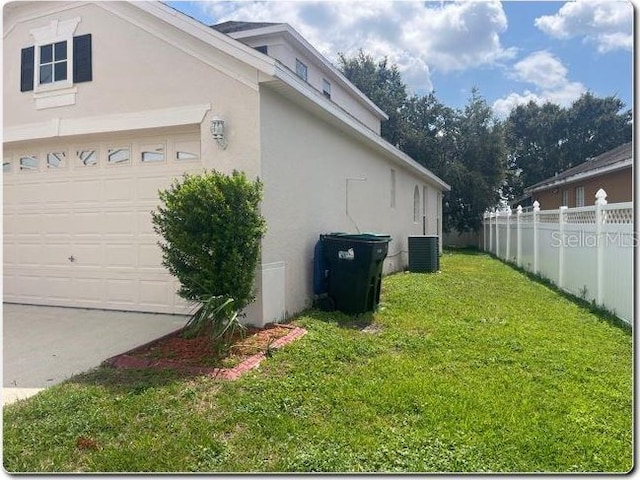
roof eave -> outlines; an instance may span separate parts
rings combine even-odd
[[[622,169],[632,167],[632,158],[625,159],[626,160],[597,169],[587,171],[554,180],[552,179],[543,183],[540,183],[524,189],[524,193],[534,193],[554,187],[587,179],[607,173],[611,173]]]
[[[356,87],[330,62],[296,31],[288,24],[282,23],[271,26],[229,33],[230,37],[236,39],[242,39],[259,36],[274,34],[285,34],[299,46],[308,51],[337,79],[342,86],[350,91],[357,96],[360,101],[365,105],[367,109],[381,120],[388,120],[389,116],[369,98]]]

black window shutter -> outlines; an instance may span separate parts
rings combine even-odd
[[[21,51],[21,80],[20,78],[21,90],[22,92],[34,90],[34,70],[35,66],[34,63],[35,59],[34,57],[35,49],[32,45],[32,47],[24,48]]]
[[[87,35],[78,36],[73,38],[73,83],[92,81],[92,57],[91,34],[85,34]]]

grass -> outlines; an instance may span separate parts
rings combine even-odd
[[[272,355],[259,369],[234,382],[219,382],[211,378],[182,376],[172,372],[126,371],[99,368],[4,409],[4,467],[10,472],[471,472],[627,472],[633,468],[632,421],[632,338],[629,331],[484,254],[445,253],[439,274],[399,274],[384,278],[381,308],[376,314],[352,318],[336,313],[308,312],[293,322],[309,330],[306,336]]]

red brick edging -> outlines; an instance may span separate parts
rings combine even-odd
[[[198,367],[178,366],[166,360],[158,360],[146,359],[129,355],[134,351],[140,349],[160,340],[175,334],[177,332],[173,332],[122,354],[117,355],[104,361],[103,365],[121,369],[139,369],[143,368],[166,369],[170,369],[193,374],[210,375],[220,379],[231,380],[235,380],[248,371],[258,366],[262,360],[266,358],[265,353],[259,353],[249,357],[235,367],[231,368]],[[305,335],[308,331],[302,328],[284,324],[277,324],[277,326],[292,329],[288,334],[274,341],[270,346],[271,349],[277,349]]]

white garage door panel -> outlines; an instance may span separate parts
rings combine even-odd
[[[103,192],[103,185],[101,181],[91,180],[76,180],[73,185],[75,202],[79,205],[90,204],[94,206],[103,202],[104,195]]]
[[[122,165],[106,165],[106,151],[113,143],[107,138],[76,144],[37,147],[4,152],[4,161],[11,160],[11,171],[3,174],[4,186],[4,300],[8,302],[169,313],[188,313],[192,308],[175,294],[178,284],[162,265],[162,256],[151,220],[151,212],[158,206],[158,190],[166,188],[184,173],[201,171],[203,167],[197,150],[195,160],[177,161],[173,145],[179,144],[194,150],[199,144],[199,132],[195,132],[160,138],[118,139],[118,145],[129,145],[131,156],[129,163]],[[167,144],[165,161],[145,164],[138,160],[140,145]],[[47,151],[67,151],[66,167],[59,169],[47,169],[43,161]],[[40,171],[20,171],[19,159],[26,154],[38,155]],[[77,150],[97,150],[99,164],[86,166],[74,156]]]

